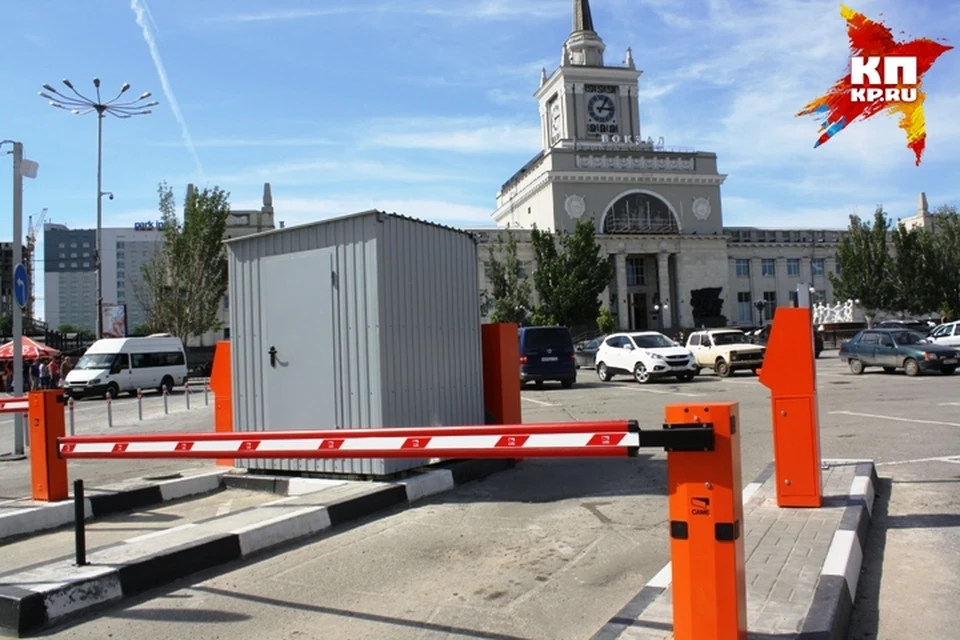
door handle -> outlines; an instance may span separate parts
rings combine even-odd
[[[271,346],[268,352],[270,357],[270,365],[272,368],[276,368],[276,364],[277,356],[278,352],[275,346]]]

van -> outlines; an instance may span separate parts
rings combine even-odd
[[[164,334],[144,337],[100,339],[90,346],[67,376],[63,385],[65,395],[72,397],[104,396],[108,393],[114,398],[124,391],[135,396],[138,389],[170,392],[174,386],[182,386],[186,381],[188,372],[184,347],[181,339]]]
[[[519,328],[519,345],[521,386],[525,386],[528,382],[535,382],[538,387],[546,381],[560,381],[564,388],[571,388],[575,382],[577,374],[575,350],[572,337],[568,328],[560,326],[539,326]]]

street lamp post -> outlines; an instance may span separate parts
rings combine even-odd
[[[130,83],[124,83],[119,92],[113,99],[104,101],[101,96],[99,78],[94,78],[93,83],[97,98],[89,98],[76,90],[70,80],[62,79],[63,84],[75,95],[70,97],[48,84],[44,84],[40,96],[48,100],[51,106],[69,111],[76,115],[97,114],[97,215],[95,261],[97,276],[97,303],[96,336],[102,339],[102,306],[103,302],[102,279],[102,196],[107,195],[113,196],[102,190],[102,135],[103,119],[107,113],[121,119],[128,119],[134,116],[151,114],[150,108],[160,104],[156,101],[146,102],[152,95],[147,91],[134,100],[120,101],[130,87]]]
[[[766,305],[766,301],[762,299],[759,299],[755,301],[754,305],[758,312],[759,326],[763,327],[764,322],[763,317],[763,312]]]
[[[658,318],[658,328],[661,333],[663,329],[663,313],[666,313],[668,310],[668,304],[664,302],[665,303],[658,303],[660,302],[654,304],[654,309],[657,314]]]

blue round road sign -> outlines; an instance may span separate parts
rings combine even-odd
[[[22,308],[26,307],[28,299],[29,285],[29,278],[24,264],[17,264],[13,273],[13,283],[14,297],[17,304]]]

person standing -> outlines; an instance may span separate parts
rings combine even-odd
[[[46,358],[39,361],[38,370],[39,376],[39,390],[46,390],[51,388],[50,383],[50,375],[49,362]]]
[[[56,358],[52,358],[49,363],[50,377],[50,384],[53,389],[59,388],[60,384],[60,368]]]

